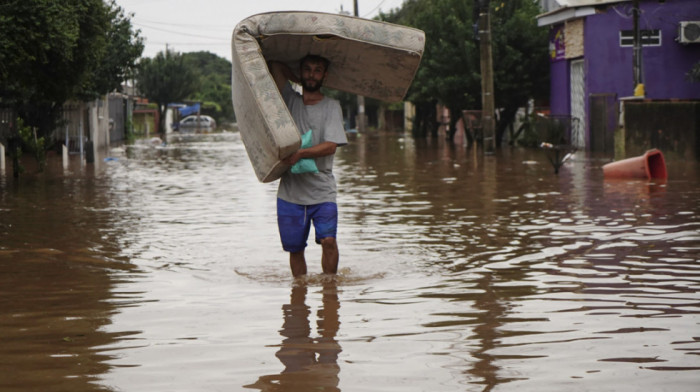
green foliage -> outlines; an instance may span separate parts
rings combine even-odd
[[[131,144],[135,141],[135,137],[133,129],[133,118],[129,116],[126,120],[125,125],[125,140],[126,144]]]
[[[418,28],[426,32],[425,52],[419,69],[407,96],[408,100],[416,103],[418,111],[430,116],[435,113],[427,106],[440,103],[448,107],[454,114],[463,109],[479,109],[481,105],[480,51],[476,28],[479,6],[479,0],[406,0],[402,7],[380,17],[385,20]],[[529,98],[542,98],[547,96],[549,87],[548,80],[549,72],[547,52],[548,43],[547,30],[537,27],[535,17],[540,11],[537,2],[533,0],[512,0],[505,2],[490,2],[494,80],[496,106],[503,109],[499,126],[500,133],[513,121],[518,108],[526,105]]]
[[[544,99],[549,96],[549,58],[547,54],[548,42],[548,30],[537,26],[535,17],[540,11],[539,5],[531,0],[517,0],[506,2],[499,2],[497,7],[493,7],[491,24],[493,32],[494,86],[495,90],[496,106],[502,109],[501,119],[497,125],[497,137],[500,145],[501,136],[508,126],[515,118],[518,108],[526,106],[529,99],[533,98],[537,100]]]
[[[137,67],[136,78],[140,92],[148,99],[157,103],[160,115],[159,132],[164,134],[165,109],[169,103],[178,102],[192,95],[197,91],[199,80],[191,65],[187,64],[180,53],[170,50],[160,52],[153,58],[142,58]]]
[[[197,76],[199,80],[199,87],[196,92],[189,97],[191,100],[203,102],[205,107],[209,104],[214,103],[214,111],[213,116],[218,120],[223,119],[232,121],[234,117],[231,94],[231,62],[212,53],[201,51],[200,52],[183,53],[184,62],[190,66]]]
[[[48,136],[57,123],[60,109],[65,102],[72,99],[91,99],[108,92],[118,87],[124,74],[140,55],[143,46],[137,32],[132,31],[129,20],[113,0],[106,4],[103,0],[22,0],[0,5],[0,103],[13,106],[29,126],[36,127],[40,136]]]
[[[85,99],[93,99],[111,91],[121,91],[121,84],[135,66],[137,59],[141,56],[144,46],[142,40],[132,28],[130,20],[124,13],[122,9],[116,5],[115,1],[111,0],[107,9],[108,28],[100,38],[104,38],[100,59],[93,72],[89,73],[87,78],[81,89],[80,96]]]
[[[0,34],[3,38],[3,45],[0,54],[0,63],[5,64],[0,72],[0,79],[4,88],[2,92],[3,98],[12,98],[25,102],[43,102],[64,101],[70,98],[80,86],[90,59],[87,53],[94,50],[95,44],[86,37],[100,28],[101,20],[96,21],[97,26],[88,24],[88,8],[92,5],[103,6],[101,1],[75,1],[58,2],[46,0],[15,1],[13,6],[7,5],[3,7],[3,22],[0,26]]]
[[[524,120],[523,127],[523,132],[522,136],[518,141],[519,145],[533,148],[538,147],[541,142],[542,142],[540,137],[535,126],[536,119],[533,117],[537,114],[532,113],[522,119]]]
[[[436,131],[435,112],[434,107],[436,103],[444,104],[455,112],[480,105],[480,85],[478,47],[474,40],[473,15],[473,1],[455,0],[406,0],[401,8],[380,17],[387,21],[415,27],[424,31],[426,35],[425,51],[414,81],[405,98],[417,105],[417,117],[414,122],[419,129],[418,135]]]
[[[31,127],[24,125],[24,121],[19,117],[17,120],[17,127],[19,136],[24,149],[32,153],[39,164],[39,171],[43,171],[46,166],[46,154],[45,137],[37,137],[36,131]],[[19,147],[19,150],[14,152],[19,157],[22,152],[22,147]]]
[[[219,103],[211,101],[203,101],[201,107],[203,111],[213,112],[217,113],[221,113],[222,109],[221,105]]]

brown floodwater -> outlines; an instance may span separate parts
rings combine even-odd
[[[578,153],[555,174],[543,151],[505,148],[491,156],[477,149],[449,146],[441,140],[417,140],[397,134],[360,135],[338,152],[340,274],[334,279],[321,275],[320,250],[314,243],[308,248],[309,277],[294,283],[278,238],[275,211],[276,184],[258,184],[237,132],[171,135],[166,146],[142,142],[101,152],[93,164],[84,164],[74,155],[66,168],[52,156],[47,171],[39,175],[29,160],[20,179],[13,179],[10,166],[0,178],[0,391],[576,391],[697,391],[700,377],[700,163],[667,158],[669,181],[605,180],[601,174],[604,158]]]

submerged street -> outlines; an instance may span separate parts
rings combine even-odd
[[[700,370],[700,163],[667,157],[669,180],[663,183],[635,180],[603,180],[601,166],[609,160],[579,152],[555,174],[543,151],[505,148],[491,156],[436,140],[415,140],[406,134],[362,134],[337,152],[335,173],[338,183],[340,273],[334,280],[320,273],[320,247],[310,241],[307,256],[310,276],[294,283],[278,236],[275,211],[276,183],[258,183],[237,131],[207,134],[171,134],[165,146],[142,142],[105,151],[93,164],[83,164],[73,155],[67,169],[53,156],[45,173],[37,174],[30,164],[19,179],[13,179],[10,166],[0,178],[0,390],[5,391],[485,391],[696,391]]]

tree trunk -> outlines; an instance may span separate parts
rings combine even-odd
[[[438,124],[436,118],[437,113],[436,110],[436,102],[421,102],[415,104],[416,112],[414,123],[413,133],[414,137],[426,137],[429,135],[432,137],[437,137]]]
[[[167,103],[163,104],[159,102],[157,102],[158,108],[158,112],[159,116],[158,121],[158,132],[162,140],[164,138],[166,134],[165,125],[165,112],[167,109]]]
[[[502,145],[503,136],[505,132],[508,128],[513,122],[517,113],[518,107],[506,107],[500,114],[500,118],[497,123],[496,136],[496,146],[499,147]]]
[[[454,137],[457,131],[457,123],[461,117],[461,110],[456,107],[449,107],[450,119],[449,123],[450,127],[448,136],[448,140],[452,143],[454,142]]]
[[[377,119],[378,123],[377,129],[386,131],[387,130],[386,117],[386,107],[384,104],[380,104],[380,105],[377,110],[378,114],[377,116],[378,120]]]

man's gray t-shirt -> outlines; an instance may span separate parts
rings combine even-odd
[[[282,96],[301,134],[312,130],[312,145],[317,145],[323,142],[332,142],[340,146],[347,144],[347,139],[343,125],[342,111],[338,101],[327,97],[313,105],[305,105],[302,96],[292,89],[291,85],[287,84],[283,89]],[[327,202],[336,202],[336,183],[332,172],[333,162],[333,154],[315,159],[319,172],[315,173],[292,174],[289,170],[282,175],[278,190],[278,197],[288,202],[303,205],[309,205]]]

